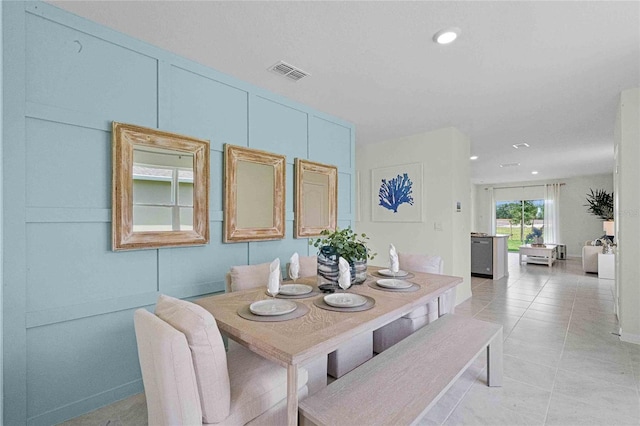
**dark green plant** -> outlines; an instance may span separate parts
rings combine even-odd
[[[614,196],[613,192],[609,193],[602,189],[596,190],[590,189],[590,193],[587,194],[587,204],[583,205],[588,207],[588,211],[606,221],[613,220]]]
[[[322,237],[315,239],[310,239],[309,244],[319,249],[326,246],[332,247],[337,255],[342,257],[350,263],[361,260],[373,259],[377,253],[371,253],[366,246],[366,242],[370,239],[363,233],[358,235],[349,227],[341,230],[338,228],[334,231],[325,230],[321,232]]]

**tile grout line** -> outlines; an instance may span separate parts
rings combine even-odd
[[[558,363],[555,369],[554,377],[549,396],[549,399],[545,413],[544,420],[544,425],[548,424],[547,423],[550,408],[554,392],[556,386],[556,382],[558,373],[564,352],[566,344],[567,338],[573,315],[574,310],[578,284],[576,284],[576,291],[574,294],[571,312],[569,317],[569,321],[566,328],[565,335]]]

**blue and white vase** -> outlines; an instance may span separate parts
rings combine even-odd
[[[338,283],[339,272],[338,261],[339,257],[334,247],[328,246],[324,246],[320,248],[317,260],[317,267],[318,285],[327,284],[337,285]],[[353,284],[362,284],[366,279],[367,264],[366,259],[350,262],[351,282]]]

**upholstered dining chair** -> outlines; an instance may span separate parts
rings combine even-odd
[[[317,256],[299,256],[299,267],[300,265],[299,273],[299,277],[308,277],[317,275]],[[287,263],[287,267],[286,272],[288,278],[289,274],[290,263]]]
[[[432,300],[426,305],[422,306],[373,332],[374,344],[374,352],[380,353],[395,344],[420,328],[435,320],[440,316],[453,311],[455,304],[455,287],[439,298]],[[433,256],[420,254],[398,253],[399,266],[402,270],[409,271],[437,274],[443,274],[444,262],[440,256]]]
[[[363,333],[355,337],[325,357],[318,358],[304,365],[308,372],[309,376],[308,384],[309,394],[313,394],[317,391],[326,386],[326,378],[327,374],[337,379],[373,357],[373,333]],[[269,263],[264,264],[233,266],[226,276],[226,284],[228,292],[263,286],[266,288],[266,280]],[[300,277],[317,275],[317,256],[300,256]],[[236,343],[229,340],[230,347]]]
[[[285,424],[287,420],[287,370],[238,345],[226,353],[221,336],[214,317],[201,306],[160,294],[156,307],[156,315],[144,309],[138,309],[134,315],[135,331],[147,405],[149,425],[199,425],[203,424],[232,425],[250,424],[255,425]],[[307,394],[307,371],[300,368],[298,376],[298,396],[303,399]]]

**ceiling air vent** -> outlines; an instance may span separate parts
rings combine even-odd
[[[275,73],[283,76],[293,81],[297,81],[305,77],[310,75],[310,74],[298,68],[284,62],[280,61],[274,65],[269,68],[269,70]]]
[[[507,163],[503,164],[500,164],[501,169],[502,168],[511,167],[515,167],[520,166],[520,163]]]

